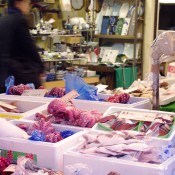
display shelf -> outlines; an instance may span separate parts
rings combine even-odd
[[[41,37],[45,36],[50,37],[62,36],[67,37],[79,37],[82,35],[80,34],[51,34],[47,33],[49,34],[31,34],[32,37]]]
[[[86,58],[82,58],[68,59],[59,59],[58,57],[58,59],[44,60],[42,61],[45,62],[56,62],[69,61],[79,61],[84,59]]]
[[[143,59],[143,45],[144,39],[143,41],[144,31],[144,22],[145,18],[144,13],[144,9],[146,2],[141,0],[133,0],[132,2],[128,0],[124,0],[126,1],[120,1],[121,5],[122,3],[126,3],[130,4],[135,5],[135,11],[137,11],[141,8],[139,7],[142,6],[141,11],[142,9],[142,13],[141,14],[137,13],[131,13],[131,18],[127,33],[124,35],[114,34],[99,34],[94,35],[94,38],[99,42],[99,46],[102,47],[111,47],[111,43],[112,44],[117,46],[115,48],[119,47],[119,46],[124,44],[124,52],[128,57],[133,59],[132,64],[133,67],[138,66],[141,71],[141,78],[143,77],[142,72],[142,64],[140,64],[140,59],[142,63],[143,62],[142,57]],[[112,26],[113,25],[117,27],[118,23],[114,24],[111,25],[110,22],[107,24],[107,20],[105,24],[109,26],[108,27],[107,33],[108,33]],[[132,46],[132,50],[131,52],[131,48]],[[139,62],[138,64],[138,60],[139,58]],[[105,22],[105,19],[103,19],[104,20]],[[134,77],[134,72],[133,75]],[[131,55],[132,53],[132,57]]]
[[[122,40],[120,39],[125,40],[135,40],[136,38],[133,36],[129,36],[115,35],[102,34],[98,34],[98,35],[93,36],[100,39],[116,39],[114,40],[118,39]],[[138,40],[142,40],[142,38],[137,38],[137,41]]]
[[[63,80],[55,80],[57,81],[45,82],[42,84],[46,87],[45,88],[49,89],[55,87],[65,87],[65,81]],[[94,84],[99,83],[99,76],[95,76],[93,77],[84,77],[83,80],[88,84]]]
[[[46,37],[50,36],[50,34],[31,34],[32,37]]]

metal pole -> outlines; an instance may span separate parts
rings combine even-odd
[[[159,110],[159,78],[160,64],[154,64],[156,65],[152,65],[153,80],[153,110]]]

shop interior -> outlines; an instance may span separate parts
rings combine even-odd
[[[175,19],[174,15],[175,7],[175,0],[33,0],[30,14],[26,16],[31,36],[37,48],[45,68],[41,87],[37,89],[30,84],[11,84],[7,86],[6,93],[0,94],[0,175],[103,175],[175,175]],[[7,15],[7,0],[0,0],[0,19]],[[12,74],[8,82],[16,81]]]

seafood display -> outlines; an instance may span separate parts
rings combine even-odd
[[[115,94],[109,97],[108,96],[107,102],[117,103],[121,103],[126,104],[129,102],[130,96],[130,95],[126,93],[121,93],[123,94]]]
[[[7,160],[9,159],[1,156],[0,157],[0,172],[2,171],[7,167],[8,167],[9,164],[10,166],[10,160]]]
[[[174,117],[173,115],[165,114],[155,114],[154,119],[153,121],[143,121],[136,119],[134,119],[134,115],[133,113],[132,119],[127,118],[127,115],[124,119],[125,115],[123,115],[123,118],[120,118],[120,116],[121,112],[116,112],[116,113],[103,117],[100,119],[98,124],[101,129],[114,130],[134,130],[138,131],[143,132],[152,136],[165,136],[170,133],[171,130],[174,125]],[[139,116],[139,113],[138,114]]]
[[[65,88],[55,87],[53,88],[47,92],[45,96],[48,97],[52,97],[59,98],[64,96],[65,94]]]
[[[153,145],[151,141],[147,141],[144,133],[140,133],[135,131],[122,131],[108,132],[104,132],[86,131],[82,136],[81,141],[82,141],[80,145],[73,149],[73,151],[78,152],[82,154],[86,154],[101,157],[108,157],[133,161],[148,163],[156,164],[160,164],[165,161],[166,158],[163,156],[164,152],[161,146],[162,145],[156,145],[158,146]],[[174,148],[170,147],[164,149],[171,149],[172,153],[169,157],[173,156],[174,152]]]
[[[136,97],[149,98],[152,102],[152,92],[153,94],[152,87],[152,81],[145,81],[137,80],[139,81],[134,81],[134,82],[129,88],[125,90],[122,88],[117,88],[112,90],[108,90],[104,89],[101,93],[106,94],[115,94],[130,93],[128,94],[132,97]],[[160,95],[166,93],[171,94],[175,89],[175,84],[169,83],[165,80],[162,79],[159,84],[159,89]]]
[[[85,127],[92,128],[98,121],[101,117],[102,115],[103,114],[95,110],[89,111],[85,111],[78,109],[71,103],[67,104],[64,102],[58,99],[56,99],[49,103],[47,110],[48,112],[48,114],[36,113],[35,118],[35,120],[39,121],[39,120],[43,119],[47,121],[51,121],[53,123],[59,124],[63,124],[75,126]]]
[[[74,132],[67,130],[66,137],[65,136],[65,131],[60,132],[56,131],[54,127],[50,125],[53,124],[49,121],[46,121],[42,118],[41,120],[35,123],[31,126],[30,126],[26,124],[17,124],[15,125],[22,129],[30,135],[28,136],[32,136],[29,138],[30,140],[41,141],[55,143],[56,143],[64,139],[65,138],[74,134]]]
[[[8,88],[6,93],[9,95],[22,95],[22,93],[26,90],[30,90],[34,89],[34,85],[33,87],[32,84],[26,84],[28,85],[20,84],[19,85],[15,85],[11,86]],[[65,88],[55,87],[52,88],[46,92],[45,97],[52,97],[59,98],[65,95]],[[43,86],[41,86],[37,89],[45,89],[45,87]]]
[[[20,84],[18,85],[10,86],[7,91],[7,94],[14,95],[21,95],[24,91],[25,90],[29,90],[34,88],[29,85]]]

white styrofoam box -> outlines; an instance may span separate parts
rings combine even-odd
[[[162,94],[164,93],[160,94],[159,99],[159,105],[165,105],[169,104],[173,102],[175,102],[175,93],[173,94]]]
[[[92,110],[98,110],[98,111],[103,113],[111,106],[117,106],[134,108],[147,109],[151,109],[152,107],[151,103],[150,103],[149,99],[145,98],[137,97],[130,97],[129,104],[113,103],[107,102],[103,102],[86,100],[82,100],[76,99],[72,100],[72,101],[76,107],[80,109],[89,111]],[[22,96],[8,95],[0,94],[0,98],[2,96],[3,98],[12,99],[12,98],[17,99],[22,99],[31,101],[44,102],[48,103],[54,100],[56,98],[40,97]],[[98,93],[97,96],[100,99],[104,99],[105,101],[108,97],[114,95],[112,94],[104,94]]]
[[[41,102],[48,103],[55,99],[55,98],[44,97],[32,96],[26,96],[12,95],[7,95],[4,93],[2,94],[0,94],[0,98],[12,99],[19,100],[26,100],[30,101]]]
[[[59,170],[63,171],[63,152],[70,148],[72,146],[76,144],[79,137],[79,133],[77,133],[56,143],[52,143],[37,141],[33,141],[24,139],[5,137],[0,137],[0,149],[13,151],[25,153],[31,153],[37,156],[37,164],[41,167],[42,167]],[[69,130],[69,128],[65,126],[53,125],[56,130],[56,131],[60,131]],[[14,124],[25,123],[30,125],[31,124],[35,122],[18,120],[19,121],[14,120],[13,121],[9,121]]]
[[[147,163],[134,162],[127,160],[123,160],[115,158],[111,158],[103,157],[105,158],[84,154],[78,153],[73,151],[73,149],[69,149],[71,150],[66,151],[63,156],[64,164],[64,175],[69,175],[68,171],[67,170],[67,166],[72,166],[76,167],[76,165],[80,164],[85,165],[92,171],[92,175],[106,175],[112,171],[115,172],[119,173],[121,175],[175,175],[175,165],[174,167],[175,161],[175,156],[172,157],[160,165]],[[79,165],[79,170],[81,173],[81,167]]]
[[[135,109],[131,108],[115,107],[110,107],[103,115],[102,117],[107,116],[116,112],[123,111],[130,111],[137,112],[150,113],[163,114],[167,114],[175,116],[175,113],[170,112],[166,112],[153,110]],[[175,146],[175,129],[174,127],[172,128],[173,132],[171,132],[170,136],[167,138],[155,137],[154,139],[156,144],[158,141],[160,144],[165,145],[172,144],[170,145]],[[98,124],[97,124],[91,129],[96,130],[100,130],[100,127],[99,129]]]
[[[58,126],[56,125],[64,127],[71,130],[79,132],[77,131],[88,130],[91,128],[89,128],[76,126],[68,125],[58,124],[54,124],[54,125]],[[35,114],[37,113],[31,113],[31,115],[27,115],[20,120],[25,120],[34,121],[35,119]],[[43,108],[40,110],[36,112],[40,112],[45,115],[48,115],[47,108],[47,107]]]
[[[170,103],[175,101],[175,94],[171,93],[173,94],[166,94],[166,92],[164,93],[160,93],[159,102],[160,105],[166,105]],[[167,82],[169,85],[170,86],[174,84],[175,84],[175,78],[171,77],[165,77],[160,80],[162,82]]]
[[[102,113],[106,112],[106,110],[107,110],[109,106],[105,106],[105,107],[104,109],[102,105],[101,107],[98,103],[93,104],[95,103],[90,103],[93,101],[83,100],[73,99],[72,101],[75,107],[81,110],[89,111],[94,110],[96,110]],[[36,112],[40,112],[46,115],[48,115],[47,109],[47,105],[45,106]],[[34,120],[35,116],[35,113],[30,114],[32,115],[27,115],[23,118],[29,120]]]
[[[72,101],[76,108],[87,111],[96,110],[102,113],[106,112],[106,111],[109,107],[107,104],[106,106],[104,102],[104,105],[103,102],[98,102],[87,100],[83,100],[76,99],[72,100]]]
[[[17,99],[11,98],[7,99],[6,97],[0,97],[0,101],[5,102],[9,104],[15,103],[16,107],[17,105],[17,110],[18,108],[21,112],[22,113],[6,112],[0,112],[3,116],[3,114],[7,114],[9,117],[10,119],[10,115],[13,119],[12,115],[13,116],[19,116],[23,117],[29,115],[29,114],[38,110],[43,107],[48,103],[44,102],[32,102],[31,100],[29,101],[24,99],[24,101],[21,97],[21,99]]]
[[[84,130],[85,129],[80,127],[76,128],[75,127],[68,125],[64,125],[56,124],[52,124],[53,127],[56,128],[56,131],[70,130],[77,133],[78,132],[79,132]],[[19,120],[11,120],[10,122],[14,124],[26,124],[31,125],[35,123],[36,122],[38,121],[34,121],[23,119]]]
[[[73,102],[76,106],[77,107],[83,109],[81,110],[86,110],[86,108],[93,110],[94,109],[99,111],[103,113],[111,106],[122,107],[134,108],[147,109],[151,109],[152,107],[151,103],[150,103],[149,99],[137,97],[130,97],[129,104],[113,103],[109,102],[93,101],[87,100],[83,100],[77,99],[73,100]],[[100,94],[100,93],[96,96],[100,99],[106,100],[109,97],[113,95],[104,94]]]

